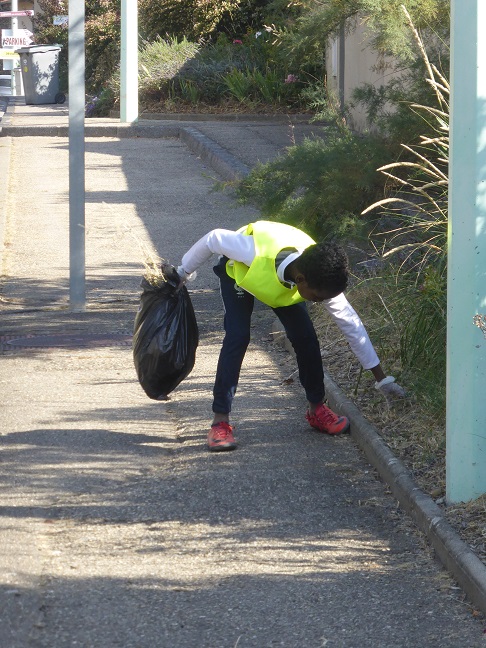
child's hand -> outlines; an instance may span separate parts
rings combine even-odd
[[[405,391],[400,385],[395,382],[395,378],[392,376],[387,376],[379,382],[375,382],[375,389],[376,389],[383,394],[387,401],[392,402],[397,399],[402,399],[406,397]]]
[[[195,271],[191,273],[187,273],[184,269],[182,265],[181,265],[177,268],[177,272],[181,280],[180,286],[178,287],[182,287],[186,282],[191,282],[195,280],[197,276],[197,272]]]

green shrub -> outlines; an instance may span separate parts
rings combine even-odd
[[[150,96],[160,94],[163,88],[168,88],[170,82],[181,70],[187,62],[196,55],[199,49],[198,45],[190,42],[184,38],[180,40],[174,39],[164,40],[158,37],[152,42],[145,42],[139,52],[139,92],[142,98],[145,94]]]
[[[343,26],[348,30],[353,30],[358,19],[365,26],[366,34],[370,36],[372,47],[378,52],[396,57],[403,63],[409,64],[417,58],[416,42],[401,9],[404,0],[321,0],[317,2],[305,0],[300,5],[301,9],[296,18],[291,22],[292,29],[283,31],[283,40],[289,55],[302,62],[314,63],[323,55],[329,38],[338,33]],[[447,41],[449,24],[450,0],[408,0],[406,4],[415,24],[429,42],[433,37],[438,42]]]
[[[86,17],[85,33],[86,53],[86,87],[88,91],[94,91],[103,86],[119,67],[120,57],[120,0],[98,0],[92,3],[97,10],[92,9]]]
[[[385,341],[388,346],[394,346],[398,352],[401,371],[409,392],[414,394],[416,400],[441,426],[445,419],[446,385],[446,278],[444,264],[435,259],[422,274],[422,281],[418,284],[416,272],[396,273],[393,268],[376,282],[376,290],[382,296],[383,302],[381,309],[379,303],[374,308],[381,321],[394,321],[394,330],[385,334]],[[391,351],[387,350],[383,354],[384,359]]]
[[[421,371],[432,370],[436,375],[438,367],[445,368],[446,299],[446,288],[445,265],[431,264],[424,273],[423,282],[417,286],[416,276],[412,276],[413,281],[410,295],[406,297],[408,303],[412,302],[414,306],[413,311],[408,314],[401,338],[401,356],[404,367],[418,367]]]
[[[149,41],[164,37],[177,38],[185,36],[191,40],[194,36],[192,29],[195,0],[188,0],[183,2],[175,0],[160,0],[156,2],[152,0],[138,0],[138,11],[139,29],[143,39]]]
[[[225,74],[222,79],[224,84],[231,96],[233,96],[237,101],[244,102],[250,98],[251,92],[253,85],[253,79],[251,73],[234,68]]]
[[[426,136],[433,136],[436,124],[424,118],[423,112],[410,109],[411,103],[426,106],[433,106],[436,102],[436,94],[433,87],[424,76],[424,65],[422,59],[417,59],[397,78],[392,79],[386,86],[376,86],[372,84],[364,84],[353,91],[353,96],[350,106],[359,106],[365,110],[368,124],[372,124],[374,129],[387,134],[392,140],[404,143],[416,142],[419,135]],[[448,75],[449,59],[447,52],[441,55],[441,69],[444,75]]]
[[[179,85],[181,93],[182,98],[194,106],[198,104],[201,98],[200,93],[198,88],[193,81],[182,78],[179,81]]]
[[[280,74],[275,70],[270,70],[270,69],[263,72],[256,70],[253,72],[253,80],[255,87],[257,96],[270,105],[274,103],[280,103],[281,100],[284,93],[284,82]]]
[[[202,39],[207,40],[219,33],[223,33],[232,39],[242,37],[247,31],[256,29],[263,24],[264,7],[268,4],[267,0],[208,0],[146,0],[139,0],[139,17],[140,31],[145,39],[152,40],[158,36],[165,37],[186,38],[198,42]]]
[[[193,43],[184,38],[156,39],[150,43],[145,41],[139,55],[139,82],[140,100],[142,105],[155,101],[175,101],[179,99],[186,103],[203,103],[207,105],[217,105],[223,103],[229,98],[246,105],[253,104],[267,104],[277,106],[298,106],[300,101],[299,93],[302,87],[295,76],[287,74],[284,68],[279,68],[276,62],[278,57],[274,57],[273,67],[266,63],[267,59],[263,52],[271,52],[272,46],[262,33],[257,37],[253,34],[232,42],[223,34],[214,43],[202,44]],[[114,77],[109,85],[116,89],[117,81]]]
[[[226,89],[233,98],[240,102],[245,104],[256,103],[262,103],[270,107],[280,105],[285,101],[290,104],[297,104],[299,100],[298,92],[295,84],[293,80],[289,80],[290,74],[285,81],[282,76],[282,73],[277,70],[268,69],[263,72],[257,69],[244,71],[234,68],[221,77]]]
[[[355,236],[365,222],[358,216],[372,196],[376,196],[383,191],[384,181],[376,170],[376,163],[394,157],[385,139],[378,137],[360,137],[346,130],[341,133],[329,130],[323,132],[322,138],[308,139],[298,146],[291,146],[283,157],[265,164],[258,165],[240,185],[237,192],[242,200],[256,202],[265,217],[276,219],[305,229],[320,239],[342,237],[352,231]]]
[[[88,98],[85,108],[85,117],[97,117],[106,116],[114,104],[115,96],[113,89],[109,87],[105,87],[96,95]]]
[[[435,100],[427,105],[408,104],[408,109],[421,118],[424,134],[417,137],[414,143],[400,146],[408,158],[383,165],[379,169],[387,179],[388,189],[386,197],[366,209],[365,213],[380,209],[382,227],[374,234],[373,239],[384,256],[395,263],[395,283],[406,287],[394,302],[395,320],[401,322],[400,349],[402,364],[409,373],[418,395],[443,419],[445,411],[446,319],[446,268],[447,264],[448,194],[449,117],[448,112],[449,84],[445,76],[431,63],[419,34],[415,33],[427,72],[427,81],[434,94]]]
[[[448,221],[449,94],[449,83],[442,73],[430,63],[423,48],[424,61],[427,69],[427,80],[435,95],[435,105],[409,104],[409,109],[422,118],[425,134],[420,136],[415,143],[400,145],[408,158],[385,164],[378,169],[387,178],[389,185],[386,197],[366,209],[364,214],[379,208],[391,224],[391,230],[381,233],[387,240],[383,248],[385,255],[391,257],[398,254],[402,257],[400,264],[408,268],[412,267],[418,275],[431,264],[444,264],[447,251]]]
[[[222,78],[234,63],[231,57],[225,58],[220,47],[209,45],[204,46],[193,43],[184,38],[180,40],[174,38],[165,40],[158,38],[153,42],[145,44],[140,53],[139,65],[140,73],[139,82],[140,100],[142,104],[151,100],[181,99],[192,103],[192,98],[199,102],[216,103],[220,101],[224,88]]]

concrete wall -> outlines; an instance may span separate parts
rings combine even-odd
[[[38,11],[37,1],[32,0],[18,0],[18,11],[27,10],[31,10]],[[27,29],[32,31],[32,20],[28,17],[17,17],[17,29]],[[11,18],[0,18],[0,29],[11,29]],[[0,11],[12,11],[9,3],[0,4]]]
[[[36,6],[37,3],[32,0],[18,0],[18,7],[19,11],[24,10],[34,10],[34,12],[39,9]],[[32,22],[31,18],[27,17],[20,17],[16,20],[18,20],[18,29],[27,29],[32,32]]]
[[[365,83],[371,83],[377,87],[382,86],[389,82],[393,75],[392,66],[393,60],[379,57],[370,45],[370,39],[362,20],[358,18],[350,31],[343,29],[338,37],[330,43],[326,53],[327,80],[328,86],[342,103],[347,105],[352,97],[353,90]],[[350,126],[360,132],[372,128],[373,124],[367,124],[365,112],[359,108],[351,110]]]

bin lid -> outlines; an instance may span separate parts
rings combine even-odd
[[[15,51],[18,53],[36,53],[52,51],[58,51],[61,49],[61,45],[54,44],[52,45],[48,44],[44,45],[38,44],[40,45],[33,45],[20,48]]]

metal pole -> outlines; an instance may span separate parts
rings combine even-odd
[[[13,97],[17,94],[16,89],[14,68],[15,66],[15,62],[10,60],[6,66],[4,61],[4,70],[10,70],[11,74],[11,91]],[[11,29],[14,36],[15,32],[18,28],[18,17],[11,17]],[[12,12],[18,11],[18,0],[11,0],[10,8]]]
[[[13,30],[17,30],[18,28],[18,18],[14,16],[11,20],[11,29]],[[11,11],[14,12],[18,11],[18,0],[11,0]]]
[[[339,97],[340,109],[342,113],[344,113],[345,103],[345,49],[346,41],[345,26],[345,22],[343,21],[340,28],[339,35],[339,59],[338,68],[339,80],[338,84],[339,88]]]
[[[138,7],[138,0],[122,0],[121,5],[121,50],[120,73],[120,118],[121,122],[128,123],[136,122],[138,118]]]
[[[72,310],[81,311],[85,310],[86,303],[85,286],[85,142],[84,133],[85,97],[85,0],[70,0],[68,9],[69,27],[68,41],[69,45],[69,188],[70,242],[70,306]]]
[[[451,0],[451,99],[449,211],[448,295],[447,392],[446,500],[451,503],[472,500],[486,492],[486,341],[480,329],[474,326],[473,319],[476,314],[486,314],[486,48],[484,29],[486,22],[486,2],[482,0],[469,0],[466,11],[463,0]]]

